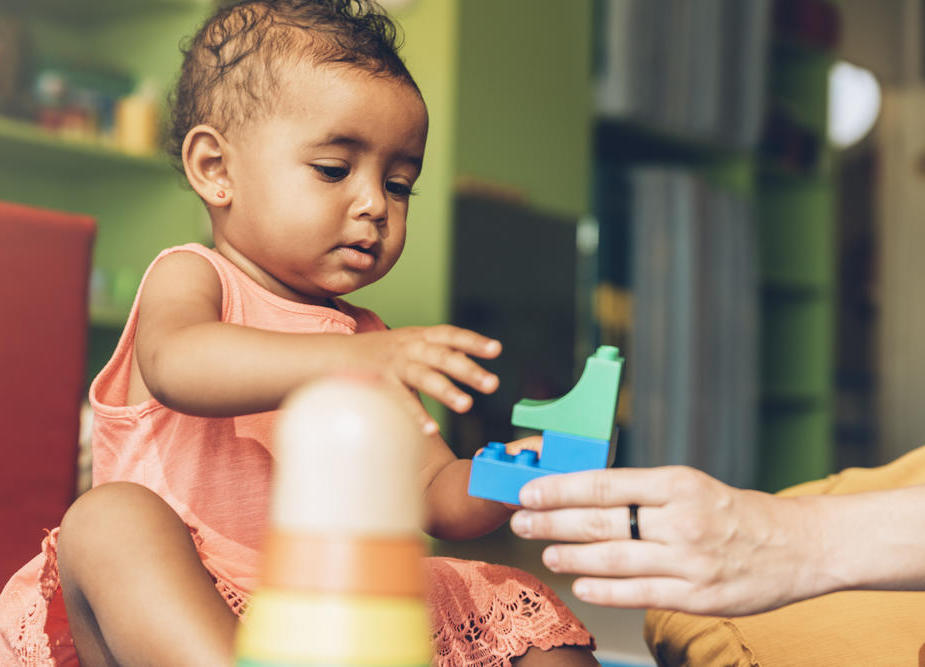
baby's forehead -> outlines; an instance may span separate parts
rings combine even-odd
[[[300,150],[335,146],[363,151],[372,150],[422,157],[426,141],[428,125],[427,111],[417,87],[395,76],[369,72],[361,68],[347,64],[302,64],[279,71],[278,83],[264,101],[259,112],[230,131],[240,137],[247,135],[257,141],[268,132],[275,137],[268,142],[277,144],[278,135],[290,138],[289,145]]]
[[[365,100],[381,104],[388,102],[402,105],[410,116],[421,111],[426,120],[426,108],[423,98],[415,85],[393,74],[378,71],[353,63],[317,63],[303,58],[280,69],[272,93],[272,101],[276,111],[282,113],[299,113],[308,105],[313,107],[324,106],[330,114],[339,114],[354,111],[354,105]]]

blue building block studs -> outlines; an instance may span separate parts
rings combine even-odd
[[[561,398],[544,401],[522,400],[515,406],[512,421],[513,425],[544,429],[542,456],[529,449],[514,455],[508,454],[503,443],[491,442],[473,459],[469,485],[469,495],[519,505],[518,495],[521,487],[529,481],[545,475],[607,467],[613,435],[623,360],[615,346],[601,346],[587,361],[582,376],[572,390]]]
[[[473,460],[470,476],[469,495],[514,504],[519,504],[518,494],[521,487],[531,480],[551,473],[539,466],[537,452],[530,450],[525,450],[515,455],[507,454],[503,443],[491,442]]]

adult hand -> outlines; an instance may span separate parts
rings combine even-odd
[[[491,393],[498,388],[499,378],[478,365],[470,356],[488,359],[497,357],[501,351],[501,343],[472,331],[449,325],[425,327],[407,327],[386,331],[360,334],[349,338],[356,344],[355,357],[360,363],[390,379],[402,384],[413,392],[418,391],[431,396],[456,412],[463,413],[472,407],[472,398],[453,383],[456,381],[484,393]],[[435,433],[438,427],[414,395],[410,407],[423,426],[426,433]]]
[[[590,603],[633,608],[666,608],[711,615],[741,615],[760,612],[841,587],[825,567],[823,510],[816,497],[782,498],[759,492],[732,488],[699,471],[684,466],[647,469],[607,469],[544,477],[531,482],[522,489],[519,497],[524,508],[511,518],[512,530],[521,537],[571,543],[548,546],[543,553],[544,564],[555,572],[582,574],[572,585],[577,597]],[[636,504],[640,540],[631,539],[629,505]]]

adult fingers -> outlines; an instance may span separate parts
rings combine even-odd
[[[580,600],[594,604],[626,608],[656,608],[685,610],[692,601],[692,585],[685,580],[672,577],[642,577],[623,579],[609,578],[582,577],[575,580],[572,587],[574,593]]]
[[[488,359],[497,357],[501,353],[502,347],[500,341],[486,337],[473,331],[450,325],[437,325],[424,329],[424,339],[430,342],[444,345],[474,356]]]
[[[549,509],[569,507],[611,507],[635,504],[642,506],[661,506],[687,489],[698,473],[689,468],[673,466],[669,467],[641,469],[629,468],[601,469],[541,477],[526,484],[520,491],[520,501],[524,507],[532,509]]]
[[[678,557],[675,551],[661,544],[647,541],[617,540],[584,544],[557,544],[549,546],[544,550],[542,557],[543,562],[551,571],[559,573],[573,573],[591,576],[614,577],[668,576],[681,577],[691,574],[686,571],[687,561]]]
[[[522,538],[551,540],[569,542],[595,542],[611,540],[625,540],[631,538],[629,508],[625,506],[611,507],[568,508],[558,510],[540,511],[520,510],[511,518],[510,523],[513,532]],[[661,509],[651,507],[639,507],[637,511],[637,523],[644,533],[643,539],[654,541],[661,541],[659,532]]]

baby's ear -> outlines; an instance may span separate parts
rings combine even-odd
[[[208,125],[197,125],[188,132],[183,143],[181,155],[187,179],[192,187],[207,205],[218,207],[227,206],[232,200],[232,185],[227,168],[226,140],[216,129]]]

